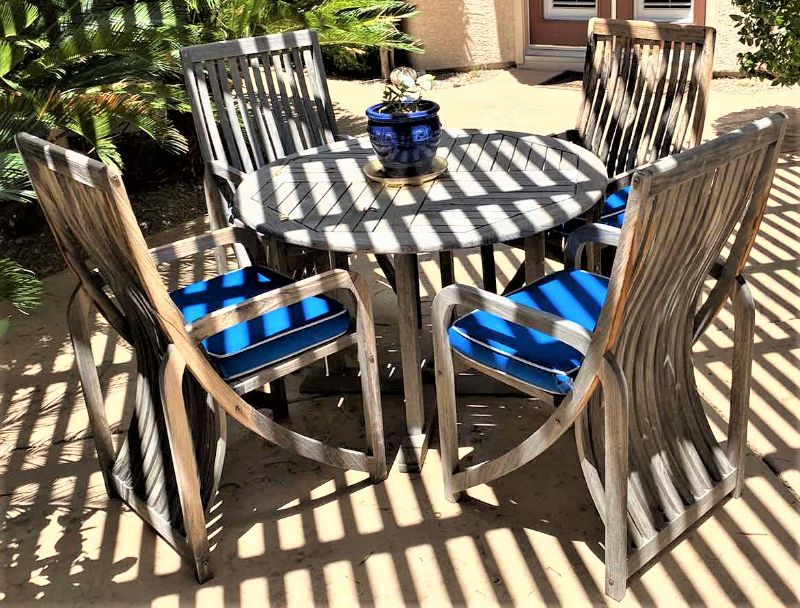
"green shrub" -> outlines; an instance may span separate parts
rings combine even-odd
[[[769,80],[776,85],[791,85],[800,83],[800,0],[733,0],[733,4],[741,11],[742,15],[730,15],[737,25],[740,42],[756,49],[738,54],[739,63],[743,74]]]
[[[416,15],[416,8],[408,2],[397,0],[236,0],[203,0],[197,6],[197,21],[205,32],[203,37],[210,40],[233,39],[300,29],[313,29],[318,31],[321,46],[335,46],[338,53],[344,52],[358,56],[367,49],[380,47],[414,51],[418,51],[419,47],[415,39],[397,27],[401,19]]]
[[[39,304],[42,288],[41,282],[29,271],[24,269],[14,261],[7,259],[0,259],[0,338],[6,333],[10,319],[2,311],[10,307],[24,313]]]
[[[30,199],[32,195],[13,143],[13,135],[23,130],[54,141],[69,137],[105,162],[122,164],[114,140],[123,131],[139,130],[175,152],[185,152],[185,139],[171,126],[166,111],[172,108],[185,109],[178,79],[177,51],[182,41],[188,39],[183,28],[188,14],[173,2],[131,2],[124,0],[0,0],[0,169],[0,201]]]
[[[328,55],[341,65],[356,68],[366,64],[368,50],[383,47],[418,51],[415,40],[397,28],[400,19],[414,15],[414,6],[399,0],[59,0],[0,0],[0,204],[12,203],[11,209],[22,209],[35,197],[12,138],[23,130],[51,141],[65,142],[110,164],[123,165],[117,142],[129,133],[142,133],[173,153],[187,152],[187,140],[168,119],[171,112],[188,112],[178,54],[183,45],[307,28],[316,29]],[[5,265],[0,270],[24,282],[32,277],[27,271]]]

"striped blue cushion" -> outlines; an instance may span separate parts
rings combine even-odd
[[[501,371],[550,393],[565,394],[571,389],[572,381],[582,362],[582,355],[571,347],[545,334],[502,319],[488,312],[475,311],[458,319],[449,330],[450,343],[457,352],[484,365]],[[608,278],[579,270],[566,270],[553,273],[509,295],[510,300],[523,305],[555,314],[593,331],[606,297]]]
[[[224,379],[232,380],[345,334],[350,330],[351,320],[347,310],[342,304],[324,295],[307,298],[295,304],[272,311],[250,321],[240,323],[208,338],[201,343]],[[293,283],[291,279],[263,267],[252,266],[223,274],[208,280],[195,283],[171,293],[171,297],[188,323],[192,322],[209,313],[227,306],[240,303],[254,296]]]
[[[603,208],[601,218],[601,223],[621,229],[624,221],[624,213],[631,190],[630,185],[614,193],[606,198]]]

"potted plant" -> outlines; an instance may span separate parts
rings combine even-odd
[[[438,116],[439,106],[435,102],[422,99],[423,94],[432,89],[435,76],[427,74],[419,75],[412,68],[403,67],[393,70],[383,95],[383,101],[367,108],[368,132],[373,147],[388,177],[406,177],[423,175],[430,172],[441,137],[441,124]]]

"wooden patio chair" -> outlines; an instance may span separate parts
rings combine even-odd
[[[589,22],[582,89],[583,101],[575,129],[556,135],[590,150],[605,162],[610,180],[604,203],[588,219],[621,228],[630,189],[630,180],[635,168],[663,157],[697,145],[701,142],[712,75],[715,35],[713,27],[640,21],[593,18]],[[571,231],[586,222],[576,220],[545,235],[545,252],[538,253],[561,261],[564,241]],[[494,263],[491,248],[483,248],[482,256],[485,284],[494,285]],[[506,292],[519,288],[524,282],[524,269],[522,265],[506,288]]]
[[[507,297],[460,285],[448,286],[435,297],[432,314],[441,451],[445,491],[450,500],[458,500],[467,488],[494,480],[532,461],[574,424],[581,466],[593,500],[605,526],[606,593],[617,600],[624,596],[628,580],[729,494],[736,497],[742,492],[754,325],[754,303],[742,273],[764,212],[785,127],[785,116],[777,113],[693,149],[640,168],[634,174],[623,230],[592,223],[573,232],[568,243],[565,268],[538,280]],[[547,420],[520,444],[496,458],[466,467],[459,463],[454,373],[463,367],[475,370],[532,395],[553,394],[557,407]],[[732,299],[735,321],[728,445],[720,446],[713,436],[694,377],[692,346],[728,298]],[[596,242],[618,247],[611,278],[576,269],[585,243]],[[450,324],[454,306],[474,310]],[[706,298],[702,289],[709,274],[717,279]],[[718,256],[730,244],[726,259]]]
[[[339,135],[317,35],[312,29],[250,38],[218,42],[182,48],[181,55],[186,85],[202,156],[205,163],[204,188],[212,230],[235,222],[235,211],[232,207],[234,191],[244,176],[275,160],[345,138]],[[328,253],[306,251],[275,242],[272,249],[279,269],[299,275],[309,268],[347,267],[347,254],[333,254],[333,260],[326,260]],[[394,287],[393,267],[387,256],[380,256],[378,261],[390,284]],[[224,252],[219,251],[218,261],[224,269]]]
[[[224,458],[226,414],[273,444],[318,462],[368,472],[375,482],[387,476],[371,297],[364,278],[339,268],[297,282],[257,264],[168,292],[156,265],[222,246],[241,243],[256,262],[263,261],[260,244],[252,231],[237,227],[224,228],[149,250],[130,206],[119,172],[98,162],[24,133],[15,137],[40,203],[65,260],[80,282],[69,305],[69,327],[100,465],[110,497],[119,497],[193,565],[199,582],[211,577],[205,515],[213,502]],[[363,392],[364,418],[368,448],[363,452],[328,445],[279,425],[239,396],[351,345],[357,345]],[[122,446],[115,450],[104,410],[104,398],[90,343],[89,316],[95,308],[133,349],[137,364],[133,419]],[[345,289],[354,298],[355,320],[341,303],[320,294]]]

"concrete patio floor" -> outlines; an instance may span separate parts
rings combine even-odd
[[[589,606],[615,603],[602,595],[602,528],[584,484],[571,432],[530,466],[471,492],[472,499],[455,506],[444,500],[435,441],[421,476],[392,471],[386,482],[373,486],[360,474],[322,467],[268,445],[232,424],[218,503],[212,510],[214,579],[198,587],[188,567],[130,511],[105,497],[65,324],[65,306],[75,281],[64,271],[47,279],[44,304],[28,318],[15,318],[0,355],[0,602],[13,606],[145,606],[152,607],[263,606],[542,605]],[[769,207],[747,269],[758,307],[745,495],[726,503],[654,566],[632,581],[623,605],[800,606],[800,420],[800,274],[800,153],[781,158]],[[581,99],[578,88],[534,86],[547,75],[513,69],[464,87],[435,91],[445,126],[491,128],[547,133],[571,127]],[[477,454],[493,454],[528,434],[547,417],[548,405],[530,398],[465,396],[459,399],[461,446],[474,445]],[[353,445],[360,441],[360,395],[324,397],[297,393],[301,377],[293,377],[289,383],[292,425],[330,440]],[[731,352],[732,317],[726,309],[697,346],[696,371],[716,431],[725,433]],[[705,134],[709,137],[773,110],[800,105],[800,90],[719,87],[714,84]],[[93,340],[101,378],[109,392],[108,413],[118,435],[126,428],[131,353],[118,338],[99,325]],[[351,257],[352,266],[367,277],[375,294],[381,364],[388,378],[398,364],[395,298],[371,259],[361,255]],[[355,134],[363,130],[362,109],[380,97],[380,85],[332,80],[331,90],[344,131]],[[383,395],[389,457],[394,459],[403,425],[401,397]],[[187,259],[165,270],[171,288],[213,271],[209,259]],[[439,285],[436,263],[424,258],[421,272],[424,296],[423,348],[429,352],[427,308]],[[466,252],[457,259],[457,281],[476,283],[480,266],[476,252]],[[499,281],[507,281],[520,254],[514,250],[499,251]],[[165,242],[204,228],[203,217],[156,240]]]

